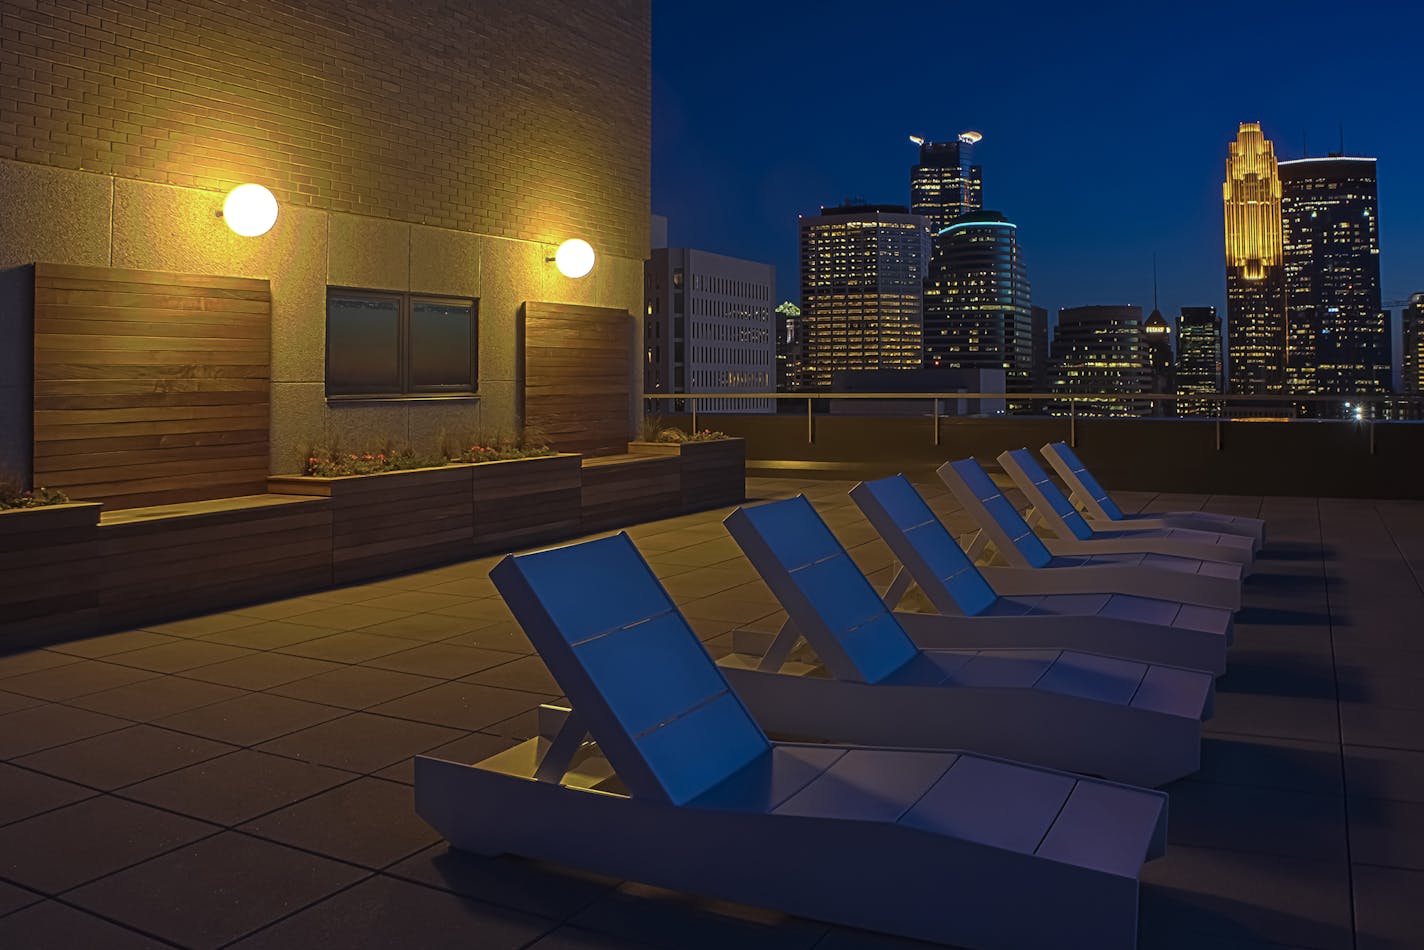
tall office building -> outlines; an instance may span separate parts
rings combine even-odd
[[[1143,339],[1150,371],[1150,393],[1171,395],[1176,393],[1175,378],[1175,362],[1171,337],[1173,328],[1155,305],[1154,295],[1154,308],[1143,324]],[[1175,415],[1175,406],[1171,401],[1153,400],[1150,407],[1152,416]]]
[[[1280,162],[1279,168],[1282,190],[1283,249],[1287,319],[1286,388],[1290,393],[1323,395],[1382,394],[1393,389],[1389,322],[1381,307],[1376,159],[1332,156]],[[1317,407],[1324,414],[1335,415],[1335,410]]]
[[[923,349],[922,300],[927,247],[925,218],[909,213],[904,206],[851,204],[822,208],[819,215],[800,218],[801,317],[805,338],[803,379],[807,388],[828,389],[835,370],[914,369],[921,367]]]
[[[1176,391],[1180,395],[1208,395],[1221,393],[1223,368],[1221,321],[1215,307],[1183,307],[1177,319]],[[1215,415],[1218,411],[1218,401],[1205,399],[1183,399],[1178,401],[1179,415]]]
[[[1402,372],[1401,389],[1403,393],[1417,395],[1424,394],[1424,292],[1412,294],[1408,306],[1401,310],[1402,336]]]
[[[1033,392],[1044,393],[1048,390],[1048,369],[1050,356],[1049,337],[1049,315],[1046,308],[1038,306],[1031,306],[1031,336],[1033,352],[1032,361],[1032,380]]]
[[[1258,122],[1241,123],[1236,140],[1229,145],[1223,194],[1224,205],[1230,389],[1237,394],[1259,394],[1281,392],[1285,387],[1286,322],[1282,260],[1282,185],[1272,143],[1264,137]]]
[[[1032,388],[1033,350],[1030,287],[1017,237],[1017,227],[996,211],[974,211],[956,218],[934,236],[924,295],[924,366],[958,369],[1004,369],[1008,392],[1029,392]]]
[[[978,131],[966,131],[950,142],[931,142],[912,137],[919,146],[919,163],[911,167],[910,212],[926,217],[930,233],[937,233],[963,214],[982,208],[982,168],[972,163],[973,148],[983,137]]]
[[[776,346],[771,301],[775,285],[774,266],[688,248],[655,248],[645,266],[646,311],[644,325],[645,391],[651,393],[767,393],[776,387]],[[698,399],[698,412],[774,412],[774,399]],[[661,406],[666,412],[678,409],[670,400]]]
[[[1060,309],[1054,336],[1051,375],[1052,392],[1064,395],[1108,395],[1116,398],[1086,400],[1075,403],[1075,411],[1081,415],[1148,415],[1151,401],[1131,398],[1133,394],[1151,393],[1151,369],[1144,337],[1142,312],[1139,306],[1083,306]],[[1068,411],[1067,404],[1060,402],[1054,409],[1061,414]]]
[[[803,388],[804,342],[804,332],[802,324],[801,308],[788,300],[775,307],[776,328],[777,392],[795,392]]]

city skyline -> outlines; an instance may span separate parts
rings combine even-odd
[[[709,71],[697,55],[660,56],[654,43],[654,208],[670,217],[675,242],[767,261],[779,267],[779,298],[795,299],[796,217],[854,194],[872,203],[909,203],[905,169],[917,160],[909,135],[948,141],[965,128],[983,131],[973,162],[983,167],[983,203],[1018,221],[1037,303],[1051,311],[1087,304],[1149,304],[1154,249],[1160,258],[1161,310],[1170,317],[1189,306],[1227,307],[1222,259],[1220,189],[1227,144],[1241,121],[1260,121],[1283,161],[1339,151],[1342,128],[1346,154],[1378,157],[1382,288],[1385,301],[1406,299],[1424,284],[1424,186],[1410,171],[1412,156],[1424,149],[1424,134],[1403,121],[1402,84],[1409,81],[1406,37],[1424,17],[1412,11],[1343,24],[1332,20],[1331,35],[1343,45],[1370,43],[1374,68],[1356,80],[1333,69],[1294,65],[1291,80],[1249,88],[1210,70],[1186,70],[1231,54],[1210,7],[1194,8],[1128,84],[1110,74],[1121,62],[1103,57],[1144,41],[1167,24],[1091,11],[1070,17],[1030,5],[1044,29],[1015,35],[1016,61],[1033,67],[1007,71],[993,43],[956,47],[956,67],[969,77],[995,68],[995,83],[956,82],[949,102],[931,81],[910,82],[931,72],[921,57],[888,58],[876,76],[830,70],[792,70],[793,56],[835,55],[832,38],[849,24],[863,44],[891,42],[896,35],[926,35],[943,11],[883,12],[870,21],[843,2],[817,6],[814,18],[799,5],[757,12],[758,31],[739,30],[744,4],[732,2],[696,19],[710,40],[700,47],[733,64],[766,55],[767,70],[746,71],[749,103],[736,96],[737,69]],[[1328,8],[1305,3],[1288,21],[1275,20],[1252,54],[1283,65]],[[1022,11],[954,10],[957,27],[985,35],[1010,30]],[[654,15],[654,34],[683,29],[693,11],[659,5]],[[1093,194],[1112,197],[1132,214],[1102,214]],[[686,117],[709,111],[730,121],[692,126]]]

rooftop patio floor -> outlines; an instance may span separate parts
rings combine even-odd
[[[496,559],[485,559],[0,658],[0,947],[374,948],[399,946],[611,950],[618,948],[895,948],[919,944],[508,858],[486,859],[453,852],[413,813],[411,757],[418,753],[475,761],[531,735],[537,706],[560,694],[485,575]],[[1197,776],[1171,785],[1169,854],[1144,868],[1139,943],[1144,949],[1424,947],[1424,523],[1424,502],[1123,494],[1138,510],[1209,509],[1268,518],[1268,545],[1250,582]],[[776,630],[782,614],[720,523],[725,509],[641,525],[629,531],[713,653],[726,651],[733,627]],[[848,498],[846,482],[751,479],[754,500],[806,492],[877,584],[888,583],[892,558]],[[946,490],[923,486],[937,510],[959,532],[969,527]]]

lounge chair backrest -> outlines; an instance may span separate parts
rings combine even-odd
[[[1029,450],[1022,448],[1003,453],[997,458],[1001,465],[1056,531],[1066,530],[1079,540],[1091,540],[1094,533],[1082,515],[1052,479]]]
[[[934,606],[942,613],[951,614],[957,612],[970,616],[980,614],[998,600],[995,592],[917,490],[903,474],[858,484],[849,494]]]
[[[1125,515],[1068,444],[1063,442],[1046,444],[1041,451],[1050,463],[1069,486],[1079,493],[1086,505],[1096,508],[1095,515],[1110,520],[1122,520]]]
[[[682,804],[708,790],[769,751],[769,743],[627,535],[619,535],[502,559],[489,576],[613,768],[633,796]]]
[[[956,495],[963,506],[1000,547],[1002,556],[1011,561],[1020,557],[1026,566],[1038,568],[1047,566],[1052,559],[1052,554],[973,457],[944,463],[938,470],[941,477]]]
[[[918,656],[918,651],[862,572],[803,495],[785,500],[736,509],[724,520],[727,528],[787,612],[791,622],[837,679],[869,683],[879,682]]]

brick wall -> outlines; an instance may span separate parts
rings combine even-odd
[[[220,191],[249,179],[267,184],[282,202],[538,242],[584,234],[609,253],[641,260],[647,252],[650,0],[361,0],[0,0],[0,158]]]

